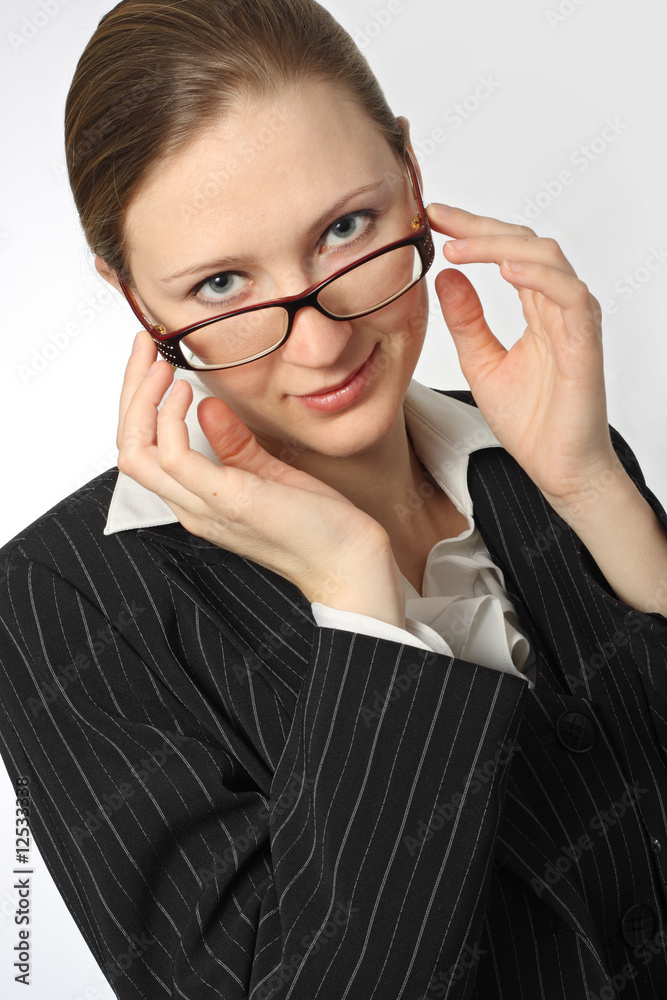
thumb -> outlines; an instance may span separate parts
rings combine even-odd
[[[446,269],[438,274],[435,281],[435,286],[445,321],[454,341],[462,371],[469,383],[488,370],[493,370],[508,353],[492,332],[486,322],[481,302],[473,285],[463,273],[456,269]]]
[[[275,457],[260,444],[250,429],[223,400],[215,396],[209,396],[200,401],[197,411],[199,423],[219,462],[225,466],[238,468],[264,478],[338,499],[344,499],[338,492],[310,475]]]
[[[200,425],[218,460],[222,464],[259,474],[263,466],[274,459],[259,444],[254,435],[247,426],[220,397],[210,396],[200,402],[197,409],[197,414]]]

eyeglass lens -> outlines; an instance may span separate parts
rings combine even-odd
[[[420,279],[422,268],[421,258],[416,246],[403,246],[390,251],[359,266],[331,282],[318,294],[318,301],[333,318],[344,319],[381,308],[405,292]],[[281,307],[269,306],[259,310],[221,319],[183,337],[180,342],[180,348],[186,361],[195,368],[203,370],[251,359],[278,345],[284,337],[289,319],[287,311]]]

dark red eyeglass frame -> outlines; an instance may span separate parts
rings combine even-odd
[[[414,196],[420,212],[412,223],[414,235],[387,245],[365,256],[331,275],[324,280],[312,286],[303,293],[280,299],[268,301],[203,320],[169,334],[164,327],[151,324],[142,313],[132,293],[122,280],[118,278],[120,287],[134,314],[154,340],[162,357],[175,367],[198,372],[219,370],[243,365],[272,353],[284,344],[292,331],[294,320],[299,310],[307,306],[314,308],[329,318],[342,321],[359,318],[385,307],[416,285],[426,274],[434,261],[435,251],[431,231],[424,206],[419,182],[412,156],[407,149],[405,156]],[[212,367],[198,368],[187,362],[177,345],[184,336],[217,321],[270,306],[283,308],[288,314],[287,328],[280,342],[268,349],[250,358]],[[412,245],[418,249],[422,265],[422,272],[419,278],[407,289],[378,306],[347,317],[343,320],[330,314],[317,300],[318,293],[334,280],[371,260],[397,248]]]

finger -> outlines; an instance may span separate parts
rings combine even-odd
[[[179,379],[174,382],[170,391],[166,396],[157,412],[156,425],[157,450],[159,463],[165,469],[175,464],[190,448],[189,434],[185,419],[193,398],[192,388],[184,379]]]
[[[123,453],[130,460],[145,447],[156,443],[157,431],[157,417],[158,407],[174,376],[174,370],[168,362],[158,359],[139,380],[126,407],[119,435],[119,454]]]
[[[585,339],[593,338],[601,341],[601,310],[598,302],[591,294],[586,284],[577,277],[538,263],[503,261],[501,265],[501,274],[509,282],[517,287],[539,292],[551,303],[558,307],[561,311],[563,330],[573,346],[579,344]],[[553,340],[556,333],[555,327],[549,331]]]
[[[221,398],[212,396],[201,401],[198,407],[198,420],[217,458],[223,465],[245,470],[265,479],[270,479],[330,496],[340,495],[313,477],[278,459],[260,445],[255,436],[247,426]]]
[[[594,300],[586,284],[575,275],[570,275],[550,266],[535,262],[505,260],[501,261],[501,273],[510,283],[542,293],[549,300],[563,310],[582,310],[591,311]]]
[[[254,435],[247,426],[223,400],[218,397],[212,396],[201,401],[197,411],[200,424],[218,460],[223,464],[242,468],[258,474],[261,468],[271,457],[258,443]]]
[[[462,237],[501,234],[536,237],[536,233],[528,227],[510,223],[490,217],[476,215],[462,209],[443,205],[439,203],[432,203],[427,208],[429,223],[435,231],[458,238]]]
[[[156,359],[157,353],[156,345],[146,330],[142,330],[137,335],[125,371],[119,403],[119,417],[116,443],[119,448],[123,425],[126,412],[134,393]]]
[[[156,455],[160,472],[153,470],[153,475],[159,478],[160,473],[166,473],[173,483],[185,490],[189,497],[187,505],[191,512],[202,512],[201,500],[206,505],[213,500],[218,508],[235,484],[237,489],[248,486],[238,474],[230,476],[228,468],[222,468],[198,451],[191,449],[188,429],[185,419],[192,402],[193,394],[191,386],[183,380],[177,380],[163,402],[157,414],[157,436]],[[169,482],[166,486],[174,502],[179,493]],[[234,415],[236,423],[243,423]]]
[[[455,240],[445,244],[443,250],[448,261],[458,264],[477,262],[501,263],[504,259],[541,263],[560,270],[571,275],[575,275],[574,269],[563,253],[557,241],[549,238],[508,235],[488,235]]]
[[[437,275],[435,285],[445,320],[454,341],[463,373],[469,382],[494,369],[504,358],[507,352],[491,331],[485,319],[481,301],[470,281],[457,269],[447,269]]]
[[[158,411],[158,407],[174,371],[166,362],[159,362],[143,380],[133,396],[126,412],[119,450],[118,462],[119,470],[161,497],[173,510],[188,511],[191,516],[201,514],[203,504],[196,492],[197,478],[186,472],[187,456],[191,453],[185,417],[192,400],[192,389],[188,383],[180,378]],[[183,483],[171,475],[173,468],[180,470]],[[218,468],[202,455],[198,456],[214,468]],[[195,485],[195,490],[188,489],[189,485]]]

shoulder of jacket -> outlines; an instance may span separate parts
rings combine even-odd
[[[48,538],[54,536],[54,532],[78,534],[85,530],[102,533],[108,514],[109,507],[119,472],[116,466],[102,473],[59,501],[0,547],[0,562],[16,557],[34,558],[38,561],[44,561],[45,548]]]

